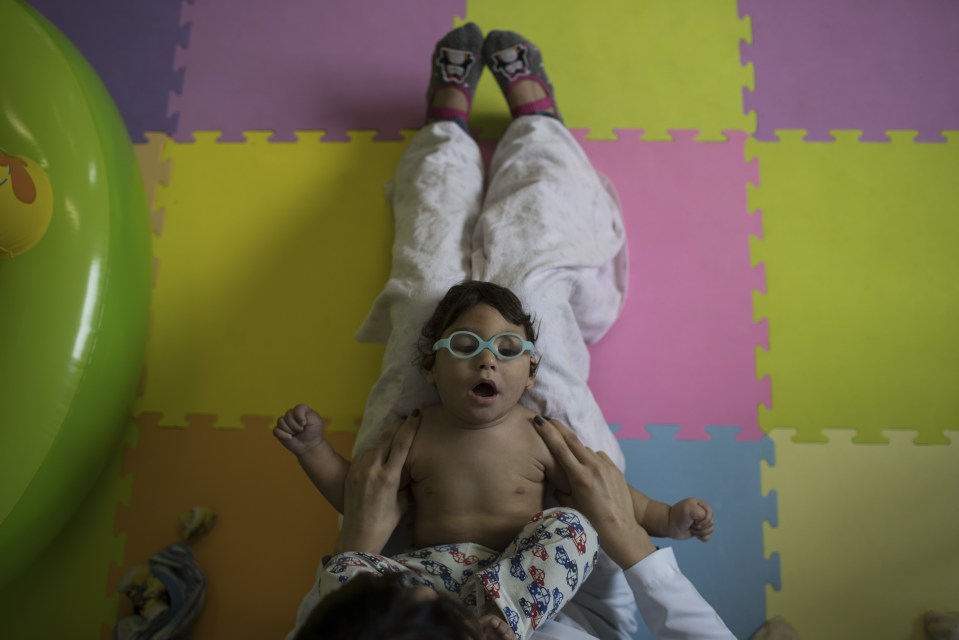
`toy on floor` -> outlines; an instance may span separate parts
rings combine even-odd
[[[168,545],[152,557],[147,565],[138,565],[129,570],[120,581],[117,590],[129,597],[133,605],[133,614],[119,620],[114,630],[114,640],[164,640],[185,639],[190,637],[190,626],[199,614],[204,602],[206,581],[196,559],[187,543],[195,539],[212,528],[216,521],[216,514],[208,507],[198,505],[180,515],[183,541]]]
[[[188,541],[197,537],[210,530],[215,524],[217,519],[216,515],[210,507],[202,506],[195,506],[180,515],[180,521],[183,541]]]

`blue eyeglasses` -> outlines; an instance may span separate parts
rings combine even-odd
[[[495,335],[489,340],[484,340],[478,335],[470,331],[461,330],[453,333],[448,337],[437,341],[433,346],[433,352],[446,348],[454,357],[461,359],[468,359],[474,357],[484,349],[489,349],[499,360],[512,360],[520,357],[528,351],[532,357],[537,354],[534,344],[516,333],[506,332]]]

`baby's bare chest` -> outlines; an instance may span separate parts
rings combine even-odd
[[[425,497],[450,493],[483,495],[491,498],[528,493],[539,493],[546,480],[543,448],[535,433],[525,433],[520,429],[501,429],[497,427],[481,432],[455,432],[438,434],[434,437],[419,439],[410,454],[409,469],[414,493]]]

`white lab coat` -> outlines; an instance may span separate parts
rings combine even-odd
[[[715,611],[703,598],[688,579],[679,570],[672,548],[668,547],[657,551],[624,572],[610,566],[598,566],[591,579],[598,578],[593,584],[588,581],[574,599],[564,607],[557,617],[539,629],[533,636],[533,640],[584,640],[596,638],[608,640],[629,638],[631,631],[635,630],[634,607],[638,608],[643,621],[657,640],[736,640]],[[626,581],[621,581],[617,576],[624,576]]]

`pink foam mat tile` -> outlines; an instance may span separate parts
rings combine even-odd
[[[694,131],[673,132],[673,141],[642,141],[639,131],[618,131],[618,141],[588,141],[579,133],[581,143],[597,169],[611,178],[620,195],[629,246],[629,290],[622,316],[605,337],[592,347],[591,385],[608,421],[620,425],[619,438],[648,438],[647,425],[678,426],[678,439],[705,440],[707,426],[739,426],[739,440],[757,440],[763,437],[757,414],[758,404],[770,404],[769,380],[756,380],[755,348],[767,345],[767,326],[753,322],[752,291],[764,289],[764,271],[751,265],[749,236],[761,236],[761,215],[747,211],[747,184],[758,180],[757,164],[745,161],[746,132],[727,132],[727,142],[698,142]]]
[[[755,91],[744,93],[745,111],[756,111],[756,139],[777,140],[775,130],[800,129],[808,131],[807,140],[830,140],[830,130],[861,130],[865,141],[885,141],[888,130],[918,130],[918,140],[944,142],[941,132],[959,128],[959,3],[945,0],[806,0],[739,0],[740,15],[749,16],[752,26],[752,43],[741,45],[743,63],[753,63],[755,75]]]
[[[222,130],[224,141],[241,141],[246,130],[275,130],[277,140],[295,140],[294,130],[326,130],[326,140],[347,140],[347,129],[378,130],[384,139],[400,139],[400,130],[420,127],[425,110],[425,92],[429,77],[429,61],[435,41],[454,26],[455,18],[465,15],[465,0],[409,0],[405,2],[379,2],[375,0],[290,0],[277,4],[251,0],[199,0],[183,6],[182,21],[191,25],[190,47],[177,50],[176,66],[185,68],[182,94],[170,94],[169,115],[178,117],[175,139],[188,142],[192,130]]]

